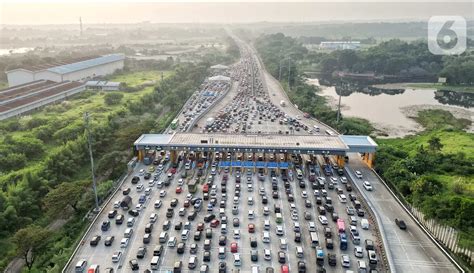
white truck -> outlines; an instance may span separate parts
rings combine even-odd
[[[281,106],[284,107],[286,106],[286,102],[283,100],[281,100],[280,103]]]

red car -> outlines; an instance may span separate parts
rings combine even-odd
[[[174,174],[176,173],[176,168],[171,168],[170,171],[173,175]]]
[[[255,225],[253,224],[248,224],[248,232],[250,233],[254,233],[255,231]]]
[[[223,179],[225,181],[229,180],[228,179],[228,175],[226,174],[224,174]]]
[[[176,193],[179,194],[181,193],[183,189],[181,188],[183,187],[178,186],[176,189]]]
[[[204,193],[208,193],[209,191],[209,185],[208,184],[204,184],[203,187],[203,191]]]
[[[231,245],[231,252],[233,253],[237,253],[238,249],[238,244],[236,242],[232,242]]]
[[[281,273],[289,273],[289,269],[288,265],[282,265],[281,268]]]
[[[185,200],[184,203],[184,207],[186,207],[186,208],[190,206],[190,201],[189,200]]]
[[[204,229],[204,223],[199,223],[197,226],[197,231],[203,231]]]
[[[211,221],[210,226],[214,228],[218,226],[220,223],[220,221],[216,219],[215,219]]]

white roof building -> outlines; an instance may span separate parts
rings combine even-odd
[[[85,85],[87,89],[92,89],[108,91],[116,91],[120,90],[121,84],[123,83],[119,82],[101,81],[87,81]]]
[[[218,76],[209,77],[208,80],[211,81],[230,81],[230,77],[225,76],[221,75],[216,75]]]
[[[218,64],[213,66],[212,66],[209,68],[216,70],[223,70],[228,69],[228,66],[222,65],[223,64]]]
[[[9,84],[10,87],[38,80],[48,80],[56,82],[71,81],[81,81],[99,76],[109,75],[119,69],[123,69],[125,57],[123,54],[110,54],[105,56],[78,58],[64,62],[57,62],[38,65],[34,66],[17,68],[6,72]]]

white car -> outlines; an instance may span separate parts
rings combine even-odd
[[[121,240],[120,247],[122,248],[126,248],[128,246],[129,242],[129,238],[124,238]]]
[[[155,184],[155,180],[149,180],[148,185],[149,187],[153,187]]]
[[[364,181],[363,186],[365,189],[365,190],[370,191],[374,190],[373,189],[371,183],[367,181]]]
[[[308,196],[306,191],[302,191],[301,195],[303,198],[307,198]]]
[[[264,207],[263,209],[263,213],[266,217],[267,216],[270,214],[270,209],[268,207]]]
[[[120,208],[121,201],[115,201],[113,207],[116,208]]]
[[[343,177],[340,177],[340,180],[342,184],[347,184],[348,181],[346,177],[345,176],[341,176]]]
[[[144,207],[143,204],[137,204],[135,208],[136,210],[141,211],[143,208]]]
[[[319,215],[318,218],[322,225],[328,225],[328,221],[326,216],[323,215]]]
[[[249,210],[248,213],[248,219],[254,219],[255,215],[254,211],[253,210]]]
[[[180,178],[178,181],[178,185],[180,186],[184,185],[184,179]]]
[[[363,177],[361,172],[357,170],[355,172],[356,177],[360,179],[364,178]]]
[[[359,246],[356,246],[354,249],[354,253],[355,257],[359,258],[363,258],[363,248]]]
[[[284,234],[283,227],[281,226],[277,226],[276,229],[276,235],[281,236],[285,235]]]
[[[166,195],[166,191],[165,190],[161,190],[160,193],[160,197],[165,197]]]
[[[240,230],[236,229],[238,230],[234,230],[233,237],[235,239],[240,239]]]
[[[269,249],[265,249],[264,252],[264,259],[269,261],[270,259],[271,261],[271,250]]]
[[[350,259],[348,255],[342,255],[341,258],[341,262],[342,266],[347,268],[350,267]]]
[[[113,263],[117,263],[121,260],[122,254],[122,252],[121,251],[117,251],[113,253],[112,257],[112,261]]]
[[[152,189],[150,188],[146,188],[145,191],[145,195],[147,195],[147,196],[151,194]]]
[[[313,222],[309,222],[309,231],[312,232],[316,232],[316,224]]]
[[[137,192],[139,192],[143,191],[144,187],[143,184],[138,184],[136,187]]]
[[[162,201],[161,200],[157,200],[156,202],[155,200],[154,207],[156,209],[157,209],[161,207],[162,205]]]
[[[338,185],[338,179],[337,178],[332,176],[331,178],[330,176],[330,179],[336,187],[337,183]]]
[[[291,214],[291,219],[295,221],[299,220],[298,219],[298,214],[296,210],[293,210]]]
[[[145,170],[144,169],[140,169],[139,174],[139,176],[144,176]]]

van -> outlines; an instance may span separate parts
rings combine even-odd
[[[168,239],[168,233],[166,232],[162,232],[160,233],[159,242],[162,243],[166,243]]]
[[[130,238],[131,237],[133,233],[133,229],[131,228],[127,228],[124,233],[124,237],[126,238]]]
[[[369,224],[368,219],[363,218],[362,220],[361,218],[361,228],[367,230],[369,229]]]
[[[189,234],[189,230],[183,230],[181,234],[181,239],[184,241],[188,239]]]
[[[88,273],[99,273],[99,265],[95,264],[94,264],[90,266],[87,272]]]
[[[172,236],[173,237],[170,237],[167,243],[167,246],[170,247],[175,247],[177,241],[176,237]]]
[[[196,265],[197,261],[196,256],[192,255],[193,256],[190,256],[188,264],[188,268],[191,269],[197,268],[196,267]]]
[[[85,269],[87,265],[87,261],[85,260],[81,260],[77,262],[75,268],[75,272],[80,273],[82,273]]]
[[[304,252],[303,253],[303,248],[301,246],[297,246],[296,249],[296,256],[299,258],[303,258]]]
[[[259,273],[259,267],[257,265],[253,265],[252,268],[251,273]]]
[[[222,234],[226,234],[227,232],[227,225],[226,224],[222,224],[221,227],[221,232]]]
[[[159,269],[160,257],[161,256],[156,256],[152,257],[150,264],[152,270],[157,270]]]
[[[282,239],[284,238],[280,239],[280,249],[285,250],[283,249],[287,249],[287,243],[286,239]]]

